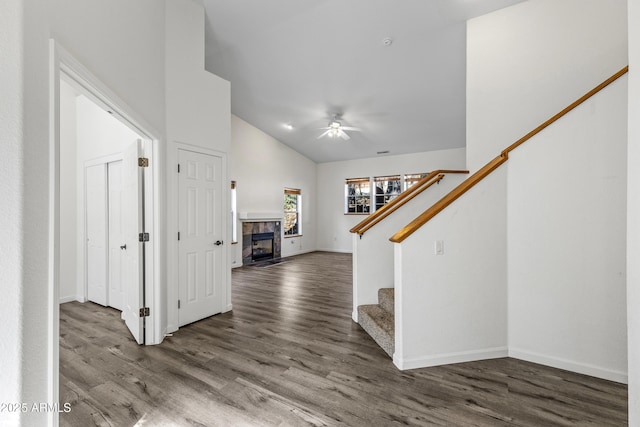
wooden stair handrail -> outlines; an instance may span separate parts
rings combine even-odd
[[[628,72],[628,65],[619,71],[575,101],[567,107],[543,123],[502,151],[500,155],[493,159],[424,212],[390,238],[390,242],[400,243],[408,237],[428,221],[439,213],[500,166],[508,160],[509,153],[527,141],[547,127],[561,118],[591,97]]]
[[[584,102],[613,82],[628,72],[629,67],[627,65],[581,97],[579,98],[564,109],[546,121],[524,136],[505,149],[501,154],[506,155],[522,144],[527,141],[547,127],[552,124]]]
[[[376,218],[384,214],[385,211],[391,209],[395,204],[400,203],[400,201],[419,190],[424,185],[438,175],[438,171],[434,171],[429,173],[418,181],[415,185],[402,192],[395,198],[370,215],[360,222],[349,231],[352,233],[357,233],[365,226],[376,220]]]
[[[402,192],[388,203],[384,205],[359,223],[350,230],[351,233],[356,233],[362,236],[368,230],[388,216],[396,210],[411,200],[429,187],[442,179],[446,173],[469,173],[469,171],[461,170],[437,170],[429,173],[418,181],[410,188]]]
[[[373,220],[364,225],[355,232],[361,236],[368,230],[381,221],[410,200],[418,195],[424,190],[430,187],[434,184],[438,183],[444,178],[444,174],[438,174],[437,176],[421,187],[421,192],[416,191],[412,192],[409,196],[405,198],[400,202],[395,204],[388,209],[382,211],[380,215],[376,216]],[[382,207],[389,206],[389,204],[386,204]]]

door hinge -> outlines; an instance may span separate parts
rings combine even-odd
[[[150,315],[150,309],[147,307],[143,307],[145,308],[140,308],[139,313],[141,318],[142,317],[149,317]]]
[[[139,233],[139,242],[148,242],[149,240],[149,233]]]
[[[177,167],[177,172],[180,173],[180,164],[178,164]]]
[[[178,242],[180,239],[180,232],[178,232]]]
[[[149,165],[149,159],[147,158],[142,157],[138,158],[138,166],[141,167],[148,167]]]
[[[182,301],[178,300],[178,309],[182,308],[181,307],[181,302]]]

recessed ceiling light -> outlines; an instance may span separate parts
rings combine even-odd
[[[393,41],[393,39],[389,37],[385,37],[382,41],[383,45],[387,47],[392,45]]]
[[[293,125],[289,124],[285,124],[283,125],[285,129],[289,130],[293,130],[294,126],[293,128]]]

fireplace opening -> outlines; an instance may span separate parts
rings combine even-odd
[[[251,257],[252,261],[256,261],[274,258],[273,241],[274,243],[274,233],[257,233],[252,235],[252,255]]]

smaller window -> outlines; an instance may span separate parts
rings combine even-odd
[[[231,181],[231,219],[232,243],[237,243],[237,219],[238,221],[237,214],[237,204],[236,185],[236,181]]]
[[[376,210],[388,203],[400,194],[402,190],[401,181],[401,175],[395,175],[393,176],[383,176],[374,178],[376,197],[375,195],[376,200],[375,205]]]
[[[284,236],[295,236],[302,235],[301,222],[301,190],[285,188],[284,193]]]
[[[369,213],[371,210],[371,185],[370,178],[354,178],[346,179],[345,188],[345,213]]]
[[[406,174],[404,178],[404,190],[406,190],[411,187],[415,184],[420,180],[428,175],[428,173],[424,173],[420,174]]]

